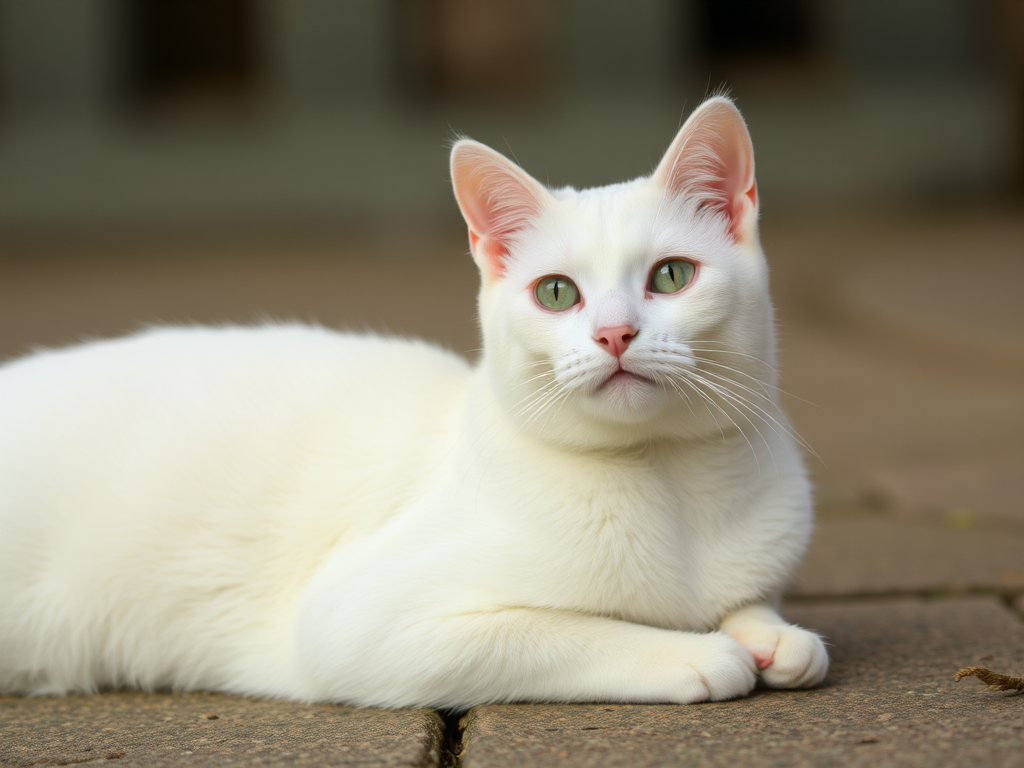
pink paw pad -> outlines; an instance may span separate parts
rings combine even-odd
[[[769,651],[765,650],[761,650],[757,651],[753,651],[752,655],[759,670],[763,670],[772,664],[774,660],[774,650]]]

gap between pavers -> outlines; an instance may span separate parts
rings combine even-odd
[[[529,705],[478,707],[464,717],[464,768],[522,767],[719,765],[724,766],[930,766],[1020,766],[1024,733],[1024,696],[990,692],[973,679],[954,684],[953,675],[962,666],[983,665],[1006,671],[1024,670],[1024,625],[993,597],[969,597],[931,600],[917,598],[883,599],[791,606],[786,611],[787,618],[822,632],[830,642],[833,666],[824,687],[809,691],[758,691],[749,699],[691,706]]]

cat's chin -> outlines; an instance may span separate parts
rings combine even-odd
[[[615,423],[624,424],[638,424],[648,420],[663,408],[665,394],[664,389],[654,381],[636,373],[620,369],[612,374],[587,398],[587,410],[596,416]]]

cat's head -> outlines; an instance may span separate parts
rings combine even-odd
[[[499,400],[520,426],[547,440],[584,447],[618,447],[664,437],[691,437],[731,428],[744,413],[766,408],[773,358],[773,330],[766,269],[757,231],[758,204],[751,142],[744,122],[731,100],[719,97],[708,100],[691,115],[651,176],[596,189],[547,189],[502,155],[468,138],[455,143],[451,159],[454,192],[469,228],[471,251],[481,273],[480,317],[484,340],[483,362]]]

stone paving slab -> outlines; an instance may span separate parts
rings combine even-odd
[[[940,520],[957,521],[964,526],[987,524],[1010,526],[1024,532],[1024,454],[1011,454],[981,461],[958,458],[935,462],[918,462],[873,468],[866,473],[867,494],[877,498],[897,512],[916,511]]]
[[[953,683],[954,673],[963,666],[982,665],[1016,675],[1024,674],[1024,624],[994,598],[972,597],[935,600],[914,599],[850,601],[843,603],[792,606],[785,612],[790,619],[823,632],[831,643],[833,666],[825,685],[817,690],[786,692],[760,691],[746,700],[689,706],[556,705],[479,707],[465,715],[463,768],[574,766],[788,766],[1021,766],[1024,747],[1024,695],[988,692],[976,679]]]
[[[806,596],[837,596],[920,592],[992,590],[1007,594],[1024,591],[1024,531],[992,527],[962,529],[906,519],[877,512],[836,519],[819,518],[809,551],[790,588],[790,594]]]
[[[153,694],[134,692],[117,692],[91,696],[45,697],[0,697],[0,766],[33,766],[112,762],[119,768],[171,766],[327,766],[422,767],[439,765],[443,744],[443,724],[438,714],[430,710],[357,709],[331,705],[308,705],[210,694]]]

